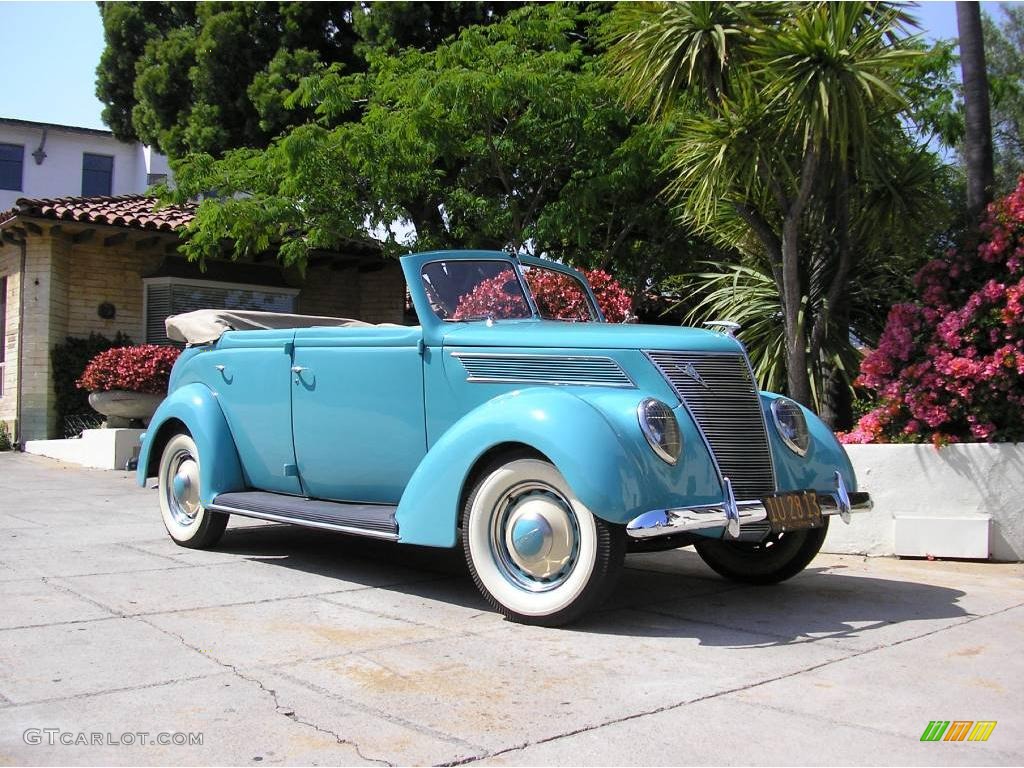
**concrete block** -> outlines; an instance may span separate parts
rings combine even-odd
[[[919,516],[896,516],[895,521],[895,554],[899,556],[923,557],[927,556],[978,559],[988,559],[990,553],[989,546],[990,517],[984,515],[951,517]]]
[[[127,461],[135,455],[139,445],[139,437],[145,430],[143,429],[101,429],[85,430],[80,438],[52,440],[31,440],[26,442],[25,447],[26,452],[98,469],[124,469]]]

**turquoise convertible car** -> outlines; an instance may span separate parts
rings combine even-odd
[[[137,480],[157,477],[162,518],[173,541],[185,547],[212,547],[233,514],[418,545],[463,548],[473,578],[487,600],[512,621],[548,625],[565,624],[599,603],[614,584],[626,552],[693,546],[710,567],[727,578],[756,583],[778,582],[800,572],[819,551],[833,515],[848,523],[852,512],[871,508],[842,447],[819,418],[786,397],[758,391],[745,351],[726,322],[712,330],[606,323],[583,275],[558,263],[501,252],[460,251],[415,254],[401,260],[420,326],[375,325],[337,318],[203,310],[167,319],[168,335],[188,343],[172,372],[168,394],[143,435]]]

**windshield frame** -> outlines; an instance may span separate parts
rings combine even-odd
[[[588,322],[603,323],[608,322],[604,316],[592,287],[584,274],[572,268],[554,261],[526,255],[520,255],[517,259],[521,273],[524,267],[530,267],[555,272],[565,276],[577,282],[586,300],[591,316],[591,320],[572,320],[556,318],[548,318],[541,315],[538,306],[538,319],[554,322]],[[528,279],[523,273],[523,280],[528,283]],[[531,288],[531,297],[534,295]]]
[[[499,263],[511,268],[521,291],[530,315],[529,317],[506,318],[483,317],[463,318],[452,318],[440,317],[431,306],[431,314],[437,321],[447,324],[463,322],[473,322],[505,320],[519,320],[540,319],[539,309],[536,302],[518,262],[514,257],[509,256],[508,258],[486,257],[463,259],[439,258],[422,262],[419,267],[419,280],[423,282],[427,268],[434,264],[458,261],[466,261],[480,263]]]
[[[557,271],[576,278],[587,294],[595,319],[587,322],[606,322],[594,295],[592,288],[581,273],[563,264],[549,260],[526,255],[515,255],[504,251],[467,249],[463,250],[439,250],[415,253],[400,257],[400,262],[410,296],[423,332],[423,343],[428,346],[440,345],[448,331],[462,322],[469,324],[480,320],[447,322],[435,315],[423,284],[422,271],[424,266],[437,262],[469,260],[501,263],[512,269],[527,301],[531,317],[518,320],[505,320],[501,322],[522,322],[526,320],[543,320],[536,302],[522,269],[523,265],[537,266]],[[569,322],[553,320],[549,322]]]

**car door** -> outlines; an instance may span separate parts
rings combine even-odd
[[[208,383],[216,394],[233,436],[247,484],[254,489],[291,494],[301,494],[291,434],[291,347],[295,330],[254,330],[229,332],[222,336],[215,350],[208,354],[209,364]]]
[[[301,328],[296,332],[292,379],[292,431],[299,473],[305,493],[311,497],[344,501],[397,504],[409,479],[426,452],[420,329],[396,326],[380,327]]]

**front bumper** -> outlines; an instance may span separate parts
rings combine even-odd
[[[743,524],[764,522],[767,518],[767,510],[761,501],[736,501],[728,478],[723,478],[724,499],[721,503],[689,507],[649,511],[636,517],[627,524],[627,536],[636,539],[646,539],[715,528],[725,528],[727,537],[739,539]],[[850,522],[851,514],[871,510],[874,504],[867,492],[847,492],[841,473],[837,471],[835,475],[835,490],[826,493],[818,492],[817,497],[823,516],[839,515],[846,524]]]

